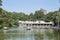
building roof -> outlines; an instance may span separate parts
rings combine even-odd
[[[53,22],[49,22],[41,21],[19,21],[19,23],[25,23],[32,24],[30,23],[35,24],[53,24]]]

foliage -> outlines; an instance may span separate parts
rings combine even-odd
[[[40,10],[35,11],[35,13],[31,13],[28,15],[23,12],[18,12],[20,13],[16,12],[9,12],[5,10],[4,10],[1,8],[2,4],[2,0],[0,0],[0,27],[5,27],[3,26],[10,27],[18,26],[18,21],[20,20],[27,21],[25,20],[31,21],[35,21],[40,20],[38,21],[42,20],[47,21],[53,21],[56,25],[58,23],[58,19],[60,24],[60,17],[59,19],[60,15],[60,8],[58,11],[50,12],[48,12],[45,16],[44,12],[43,12]]]
[[[8,12],[4,10],[2,10],[2,13],[0,15],[0,26],[2,27],[6,26],[7,27],[11,27],[18,26],[18,22],[19,20],[23,21],[21,20],[26,21],[26,20],[31,21],[35,21],[40,20],[38,21],[42,20],[47,21],[52,21],[57,24],[58,20],[59,20],[60,23],[60,18],[57,19],[56,16],[60,17],[60,15],[59,11],[49,12],[45,15],[44,16],[44,12],[43,14],[40,10],[35,11],[35,13],[31,13],[28,15],[22,12],[19,13],[15,12]]]
[[[0,0],[0,6],[2,6],[2,0]]]

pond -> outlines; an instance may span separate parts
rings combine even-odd
[[[21,28],[19,27],[17,28],[11,28],[8,30],[0,30],[0,40],[60,40],[60,32],[57,31],[53,29],[36,29],[26,30],[25,28]]]

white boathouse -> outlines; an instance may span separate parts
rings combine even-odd
[[[37,27],[44,28],[48,28],[54,25],[54,23],[53,22],[49,22],[41,21],[19,21],[19,26],[22,27]]]

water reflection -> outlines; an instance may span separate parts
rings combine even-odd
[[[4,40],[4,34],[2,33],[0,33],[0,40]]]
[[[8,30],[2,30],[4,31],[0,30],[0,40],[60,40],[59,36],[60,38],[60,32],[57,31],[52,29],[39,29],[27,30],[25,29],[21,30],[17,28],[13,28]]]

